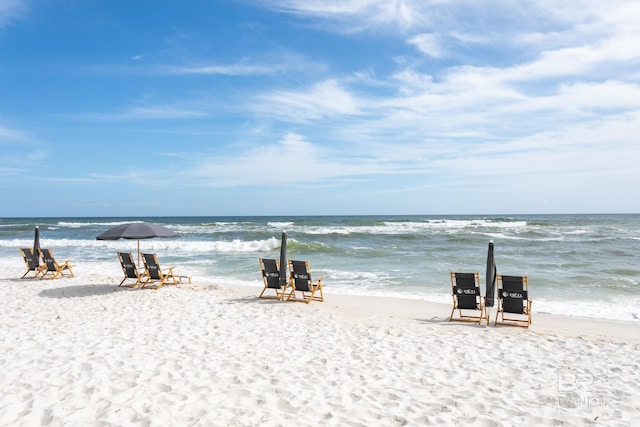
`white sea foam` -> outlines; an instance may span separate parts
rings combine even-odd
[[[286,221],[288,222],[267,222],[267,224],[271,227],[278,229],[284,229],[282,228],[292,227],[295,223],[291,221]]]
[[[326,269],[325,271],[328,277],[330,277],[332,286],[336,288],[351,288],[355,286],[358,288],[366,291],[375,288],[389,293],[389,288],[392,282],[388,273],[384,271],[349,271],[330,269]]]
[[[574,300],[564,301],[551,301],[544,299],[535,299],[533,311],[536,312],[579,317],[628,321],[640,321],[638,314],[640,313],[640,298],[617,298],[612,301],[578,301]]]
[[[84,222],[77,221],[79,222],[60,221],[57,223],[60,227],[71,228],[79,228],[100,226],[113,227],[120,225],[131,223],[140,223],[144,221],[138,221],[132,220],[134,221],[116,221],[94,222]]]
[[[264,240],[246,241],[235,239],[231,241],[192,241],[177,239],[146,239],[140,240],[140,247],[148,249],[199,253],[206,252],[256,252],[269,251],[280,247],[280,239],[274,237]],[[137,240],[102,241],[65,239],[40,239],[40,247],[74,248],[79,248],[103,250],[104,249],[125,250],[137,247]],[[0,247],[9,248],[29,247],[33,246],[33,239],[14,239],[12,240],[0,240]]]
[[[385,221],[380,225],[350,226],[351,225],[327,226],[298,226],[293,229],[308,234],[316,235],[335,234],[343,234],[345,235],[358,233],[375,235],[408,234],[412,235],[418,233],[429,231],[458,232],[462,230],[468,231],[471,230],[478,231],[485,228],[505,230],[521,230],[527,227],[527,221],[505,221],[483,220],[426,220],[424,221]]]
[[[493,233],[491,232],[487,232],[489,233],[485,233],[485,235],[495,240],[525,240],[528,238],[515,235],[509,235],[504,233],[498,232]]]

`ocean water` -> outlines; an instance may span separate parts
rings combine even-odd
[[[91,271],[113,276],[116,285],[122,275],[115,251],[137,251],[137,241],[96,241],[95,236],[119,224],[136,221],[154,222],[169,227],[182,235],[178,238],[141,240],[142,252],[156,252],[162,265],[175,265],[180,273],[203,279],[237,284],[261,285],[258,257],[278,258],[281,233],[287,232],[289,258],[310,261],[314,276],[323,276],[327,292],[335,294],[362,294],[401,297],[451,303],[449,271],[479,272],[483,290],[488,242],[493,239],[498,274],[528,275],[534,312],[634,321],[640,320],[640,215],[529,215],[507,216],[331,216],[279,217],[161,217],[137,218],[0,218],[0,267],[24,267],[18,248],[32,246],[35,225],[40,226],[41,246],[51,248],[57,258],[67,258]]]

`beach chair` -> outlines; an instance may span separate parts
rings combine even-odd
[[[322,278],[312,280],[310,268],[308,261],[301,261],[289,260],[289,266],[290,276],[289,285],[292,289],[287,296],[287,301],[297,301],[304,302],[308,304],[313,300],[324,302],[323,291]],[[297,292],[302,293],[302,299],[297,298]]]
[[[40,279],[45,279],[49,273],[52,276],[48,279],[54,279],[58,277],[64,277],[66,272],[68,273],[68,277],[74,277],[72,267],[69,263],[69,260],[65,260],[62,264],[58,263],[53,256],[50,249],[40,249],[40,254],[44,264],[43,273]]]
[[[163,269],[160,268],[156,254],[142,254],[144,263],[146,280],[142,282],[142,288],[159,289],[163,286],[168,283],[175,285],[179,284],[178,279],[173,271],[174,266]],[[191,282],[189,276],[189,281]]]
[[[275,259],[267,259],[259,258],[259,262],[262,274],[264,285],[262,292],[260,294],[258,298],[283,300],[285,295],[287,284],[281,285],[280,280],[280,271],[279,260]],[[275,296],[265,295],[268,290],[272,290],[275,292]]]
[[[34,272],[34,276],[28,278],[37,278],[43,271],[46,267],[43,265],[36,265],[37,255],[34,258],[33,252],[31,248],[19,248],[26,266],[27,270],[20,279],[26,279],[30,272]]]
[[[528,276],[516,276],[498,275],[497,278],[498,307],[494,326],[498,324],[514,326],[529,327],[532,321],[531,315],[532,301],[528,296]],[[509,316],[505,318],[505,314]]]
[[[489,324],[489,319],[485,309],[484,301],[481,295],[479,274],[477,272],[473,273],[465,273],[451,272],[450,274],[452,289],[453,306],[449,321],[459,321],[472,322],[481,324],[483,319]],[[454,317],[457,310],[458,316]]]
[[[139,285],[144,277],[146,277],[146,273],[144,271],[141,273],[136,265],[132,255],[129,251],[128,253],[117,252],[120,263],[124,273],[124,277],[118,286],[121,287],[128,287],[133,288]],[[129,284],[125,284],[128,280]]]

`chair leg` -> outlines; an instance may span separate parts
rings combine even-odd
[[[312,288],[312,290],[310,296],[305,300],[306,304],[309,304],[313,299],[313,297],[315,293],[315,289]]]
[[[262,297],[264,293],[267,289],[267,286],[265,285],[262,291],[259,295],[258,298],[262,298]]]

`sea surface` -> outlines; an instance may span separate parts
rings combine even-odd
[[[179,238],[141,240],[140,245],[143,252],[156,252],[162,266],[176,266],[176,271],[202,280],[243,285],[262,285],[257,257],[278,258],[282,231],[287,233],[289,259],[309,260],[314,276],[323,276],[326,292],[333,294],[378,295],[451,303],[450,271],[479,272],[483,289],[489,240],[494,242],[498,274],[525,275],[529,277],[530,295],[534,300],[533,311],[565,315],[633,321],[640,321],[640,214],[615,215],[425,216],[189,217],[105,218],[0,218],[0,269],[24,267],[18,248],[32,246],[35,226],[39,226],[41,246],[51,248],[56,258],[70,259],[85,270],[112,276],[116,285],[123,275],[115,251],[138,251],[136,240],[97,241],[95,237],[110,228],[127,222],[144,221],[161,224],[181,234]]]

